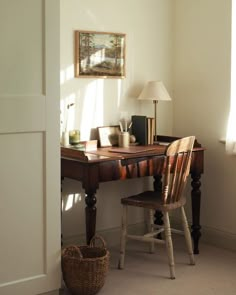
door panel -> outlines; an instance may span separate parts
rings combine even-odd
[[[28,132],[45,131],[45,124],[46,96],[41,95],[41,96],[0,96],[0,133],[4,134],[7,133],[24,132]]]
[[[43,48],[45,43],[44,29],[45,21],[45,6],[48,1],[38,0],[31,1],[29,0],[0,0],[0,30],[1,34],[0,69],[0,88],[1,94],[14,95],[42,94],[43,75],[42,75],[44,64],[43,60],[44,56]]]
[[[3,242],[0,251],[9,255],[1,255],[0,266],[4,265],[4,271],[0,274],[1,282],[7,283],[10,281],[21,280],[29,277],[41,275],[45,273],[45,238],[44,234],[45,230],[44,210],[45,204],[45,198],[43,189],[44,181],[43,177],[44,163],[42,150],[43,144],[43,138],[42,133],[26,133],[22,134],[7,134],[0,137],[0,144],[1,148],[0,161],[5,168],[0,170],[1,188],[3,202],[1,202],[1,219],[5,222],[1,222],[0,226],[1,238]],[[32,263],[25,263],[28,255]],[[4,155],[11,154],[11,161]],[[12,185],[8,185],[10,180]]]
[[[0,63],[0,234],[0,295],[20,294],[25,295],[34,295],[57,290],[60,286],[60,157],[59,134],[59,97],[60,93],[59,76],[59,8],[60,2],[56,0],[1,0],[0,7],[0,32],[1,40]]]

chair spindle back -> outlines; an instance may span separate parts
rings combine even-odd
[[[167,204],[174,203],[179,201],[182,195],[184,188],[186,184],[187,176],[189,175],[191,160],[192,151],[195,139],[195,136],[190,136],[174,141],[168,146],[165,154],[166,158],[165,166],[166,166],[164,177],[162,194],[162,198],[163,204]]]

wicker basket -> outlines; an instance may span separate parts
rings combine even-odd
[[[73,295],[93,295],[97,293],[103,286],[105,282],[105,278],[108,271],[109,265],[109,259],[110,255],[108,249],[107,251],[105,242],[102,237],[96,236],[92,238],[89,246],[69,246],[65,248],[62,252],[62,272],[64,281],[66,286]],[[98,240],[102,243],[102,246],[95,246],[95,241]]]

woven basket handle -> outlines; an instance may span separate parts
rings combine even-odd
[[[90,247],[95,247],[96,240],[101,241],[99,242],[103,245],[100,247],[106,249],[106,243],[104,239],[100,236],[99,235],[95,235],[94,238],[93,236],[90,242]]]
[[[76,253],[77,251],[77,253],[79,257],[79,259],[83,259],[83,256],[79,248],[79,247],[72,245],[70,246],[69,247],[69,248],[74,250]],[[68,248],[65,248],[62,253],[66,255],[65,252],[66,254],[67,249]]]

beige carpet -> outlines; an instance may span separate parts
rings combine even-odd
[[[117,265],[119,253],[119,247],[109,249],[111,253],[110,270],[104,286],[98,294],[103,295],[173,295],[236,295],[236,252],[232,252],[209,245],[200,243],[200,254],[196,256],[196,266],[188,265],[188,256],[185,247],[183,237],[176,236],[173,238],[176,269],[176,280],[169,280],[169,271],[167,263],[167,258],[164,246],[156,246],[156,250],[155,254],[148,254],[148,245],[140,242],[129,242],[127,248],[125,266],[125,270],[118,270]],[[70,295],[69,291],[64,287],[59,295]]]

